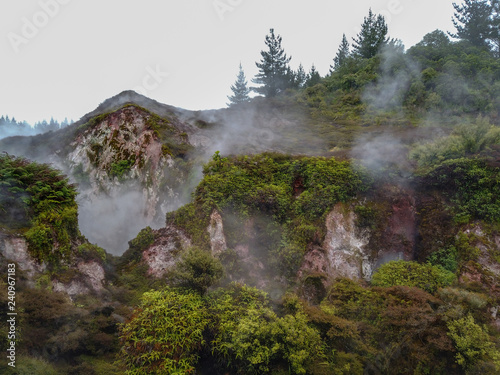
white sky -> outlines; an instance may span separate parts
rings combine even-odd
[[[31,122],[53,117],[60,120],[66,117],[76,120],[106,99],[124,90],[142,88],[145,95],[164,103],[193,110],[224,107],[237,75],[240,60],[249,82],[257,72],[255,62],[260,60],[260,51],[265,49],[264,38],[272,26],[282,37],[285,53],[292,56],[291,65],[295,70],[301,62],[308,72],[313,62],[323,76],[327,73],[340,43],[343,32],[352,41],[369,9],[386,16],[390,36],[401,39],[407,48],[419,42],[425,34],[434,30],[452,31],[453,0],[311,0],[307,1],[281,0],[0,0],[0,114]],[[216,3],[227,8],[216,10]]]

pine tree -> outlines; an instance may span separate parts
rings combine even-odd
[[[496,56],[500,58],[500,0],[492,0],[491,3],[492,12],[491,17],[491,34],[490,36],[492,48]]]
[[[343,65],[350,54],[350,47],[345,34],[343,34],[343,38],[336,55],[334,59],[334,65],[330,67],[330,73],[331,73],[339,68]]]
[[[253,88],[255,91],[268,97],[274,97],[283,91],[291,85],[289,72],[290,72],[288,64],[292,57],[287,57],[281,45],[282,40],[281,36],[274,34],[274,29],[270,28],[270,34],[266,36],[265,43],[268,47],[268,51],[261,51],[262,58],[260,63],[256,62],[256,66],[259,68],[259,72],[252,81],[257,84],[261,84],[263,86]]]
[[[310,87],[320,83],[321,79],[321,77],[319,73],[316,69],[315,65],[313,64],[310,71],[307,76],[306,85],[308,87]]]
[[[455,11],[452,20],[457,32],[454,34],[450,33],[450,36],[467,41],[474,46],[481,47],[488,47],[488,40],[492,35],[492,20],[493,6],[486,0],[464,0],[462,5],[453,4]]]
[[[382,45],[388,42],[387,34],[388,30],[388,27],[383,16],[379,15],[375,16],[370,7],[368,17],[365,16],[361,29],[356,38],[353,38],[353,55],[363,58],[370,58],[375,56],[378,52]]]
[[[306,82],[307,78],[307,76],[304,69],[302,64],[299,64],[298,70],[295,73],[295,87],[300,89],[303,88]]]
[[[227,105],[231,107],[232,106],[240,104],[249,101],[250,97],[249,96],[250,89],[248,88],[246,78],[240,62],[239,71],[236,82],[230,87],[233,92],[233,96],[227,96],[230,101]]]

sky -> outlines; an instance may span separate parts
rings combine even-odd
[[[0,0],[0,114],[32,123],[53,117],[60,121],[66,118],[76,120],[97,107],[100,103],[124,90],[132,89],[160,102],[191,110],[225,108],[241,62],[249,84],[258,71],[254,63],[260,60],[260,51],[266,49],[264,41],[271,27],[282,37],[282,46],[291,60],[290,65],[295,70],[301,62],[308,72],[313,63],[321,75],[327,74],[344,32],[350,42],[356,36],[370,8],[377,14],[383,14],[389,27],[389,36],[400,39],[407,48],[419,42],[424,35],[437,29],[453,31],[452,17],[453,11],[452,0],[313,0],[305,1],[283,0]]]

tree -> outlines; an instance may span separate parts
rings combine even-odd
[[[376,55],[382,45],[388,42],[387,34],[388,30],[388,27],[383,16],[379,15],[375,16],[370,8],[368,16],[364,18],[364,21],[361,27],[361,31],[358,33],[357,38],[353,38],[353,55],[363,58],[370,58]]]
[[[233,92],[233,96],[227,96],[230,101],[227,105],[232,106],[240,104],[249,101],[249,95],[250,89],[248,88],[246,78],[240,62],[239,71],[236,82],[230,87]]]
[[[462,39],[477,47],[488,47],[489,43],[488,40],[492,35],[492,22],[491,17],[493,12],[491,4],[486,0],[464,0],[463,4],[459,5],[453,2],[453,6],[455,11],[452,21],[456,29],[456,34],[450,34],[451,37]]]
[[[334,59],[334,65],[330,67],[330,73],[331,73],[336,70],[343,65],[350,54],[350,47],[346,37],[343,33],[343,38],[336,55]]]
[[[306,82],[307,78],[307,76],[304,69],[302,64],[299,64],[298,70],[295,72],[294,79],[294,86],[297,88],[303,88]]]
[[[188,288],[197,292],[200,294],[205,294],[209,287],[218,281],[223,276],[223,267],[219,260],[215,258],[208,252],[200,249],[196,247],[192,247],[182,254],[180,262],[176,266],[173,277],[176,282],[179,286]]]
[[[491,23],[491,33],[490,37],[493,50],[496,56],[500,58],[500,0],[492,0],[491,3],[492,8]]]
[[[310,71],[307,76],[306,84],[304,84],[308,87],[311,87],[315,85],[321,81],[321,77],[319,73],[316,69],[315,65],[313,64]]]
[[[264,86],[253,88],[253,90],[268,97],[274,97],[290,86],[289,75],[289,69],[288,64],[292,57],[287,57],[281,45],[282,40],[281,36],[274,34],[274,29],[270,28],[270,34],[266,36],[265,43],[268,47],[268,51],[261,51],[262,58],[260,63],[256,62],[256,66],[259,68],[259,72],[252,81]]]

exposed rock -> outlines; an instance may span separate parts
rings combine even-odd
[[[415,198],[407,192],[397,189],[391,198],[389,214],[387,222],[386,229],[382,235],[384,239],[385,244],[384,248],[379,251],[377,258],[380,260],[385,258],[389,258],[410,260],[414,259],[414,253],[418,231],[416,212],[416,205]],[[383,262],[378,261],[376,267],[380,266]]]
[[[52,290],[55,292],[61,292],[69,295],[72,300],[76,295],[91,293],[89,288],[84,281],[75,279],[67,283],[63,283],[57,280],[52,280]]]
[[[365,264],[363,268],[363,259],[367,259],[369,254],[367,247],[370,234],[368,230],[360,230],[356,225],[356,216],[354,212],[343,204],[337,204],[331,212],[327,215],[325,224],[327,231],[323,245],[326,257],[328,261],[327,268],[328,276],[332,278],[341,277],[345,277],[359,279],[363,278],[369,280],[372,274],[363,274],[363,269],[367,271],[372,269]]]
[[[210,235],[211,251],[213,256],[218,256],[227,249],[226,240],[223,229],[223,223],[221,215],[214,209],[210,217],[210,223],[207,229]]]
[[[77,264],[77,268],[80,272],[80,273],[86,277],[87,284],[91,286],[94,291],[102,291],[105,280],[105,273],[102,265],[95,261],[91,261],[89,262],[82,262]]]
[[[160,278],[164,276],[166,272],[174,266],[179,258],[180,253],[191,246],[191,241],[182,231],[172,226],[168,226],[158,230],[154,230],[155,235],[155,239],[153,244],[143,251],[142,256],[142,261],[148,265],[148,275]]]
[[[41,273],[45,270],[46,266],[44,263],[40,264],[34,259],[33,259],[29,253],[26,241],[23,237],[9,236],[5,235],[0,232],[0,251],[5,258],[9,261],[16,262],[21,270],[25,272],[30,279],[34,277],[36,274]]]

